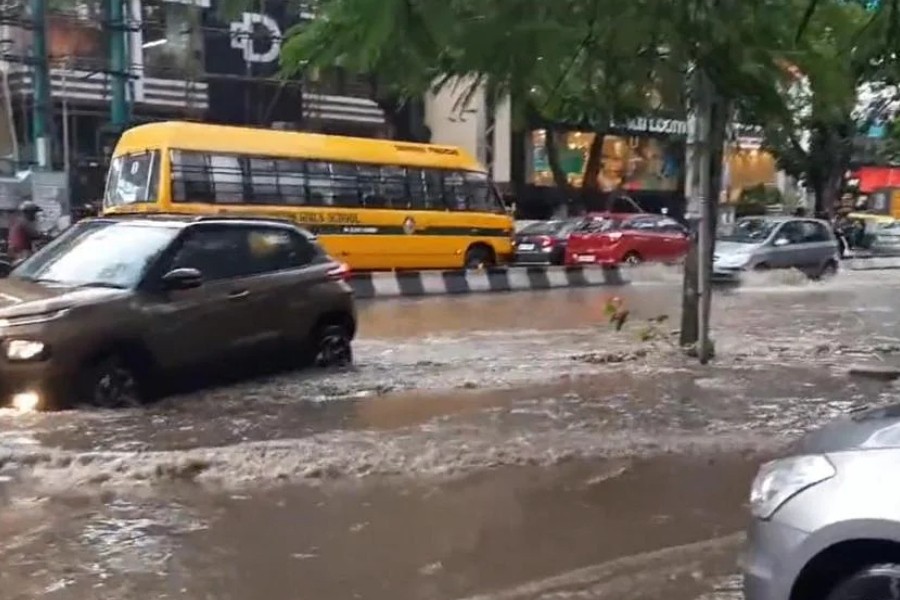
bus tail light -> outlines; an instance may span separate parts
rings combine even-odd
[[[352,272],[349,266],[345,263],[341,262],[327,272],[327,279],[334,281],[342,281],[347,282],[351,277]]]

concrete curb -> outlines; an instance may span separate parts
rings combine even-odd
[[[844,261],[844,267],[850,270],[860,271],[873,270],[883,270],[900,269],[900,256],[896,257],[882,257],[858,258],[848,259]]]
[[[390,297],[407,297],[535,290],[547,289],[622,285],[628,283],[622,276],[618,268],[587,267],[583,266],[561,267],[530,266],[491,269],[480,271],[448,270],[354,273],[349,282],[359,299]]]
[[[849,367],[848,372],[850,376],[863,377],[887,381],[892,381],[900,379],[900,367],[880,364],[869,364],[867,365],[853,365]]]

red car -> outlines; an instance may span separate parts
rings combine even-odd
[[[637,214],[603,213],[590,215],[588,222],[570,236],[566,251],[565,263],[569,265],[585,264],[615,265],[620,263],[637,264],[644,262],[675,262],[687,253],[690,243],[689,232],[685,227],[672,219],[661,215],[641,213]]]

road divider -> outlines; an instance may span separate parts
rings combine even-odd
[[[843,266],[848,269],[857,271],[872,270],[883,270],[900,269],[900,256],[896,257],[879,257],[857,258],[846,259]]]
[[[579,266],[563,267],[521,267],[499,268],[474,271],[457,270],[411,271],[354,273],[349,282],[358,298],[405,297],[536,290],[547,289],[622,285],[628,283],[617,268]]]

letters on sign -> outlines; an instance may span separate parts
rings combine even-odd
[[[354,225],[360,223],[360,219],[358,214],[350,213],[319,213],[303,212],[296,215],[297,221],[301,223],[324,224]]]
[[[611,124],[615,128],[625,129],[630,132],[647,133],[674,135],[687,135],[687,122],[682,120],[672,119],[640,117],[617,123]]]

